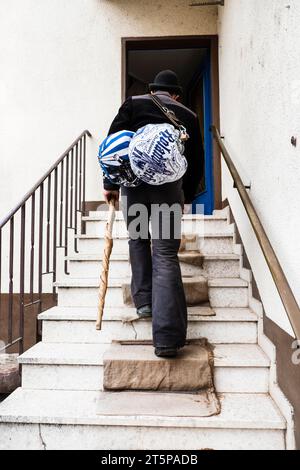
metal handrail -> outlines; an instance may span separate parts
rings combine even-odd
[[[86,135],[91,138],[91,134],[88,130],[84,130],[80,135],[66,150],[57,160],[50,168],[38,181],[25,195],[22,199],[0,222],[0,230],[8,221],[24,204],[30,197],[56,168],[66,156],[76,145],[82,138],[85,134]]]
[[[78,212],[85,211],[86,163],[86,136],[91,137],[91,133],[86,129],[79,136],[66,150],[11,211],[0,222],[0,314],[7,319],[7,335],[5,335],[4,347],[0,347],[0,352],[7,350],[18,343],[20,355],[24,349],[24,333],[25,311],[28,307],[37,306],[37,314],[42,312],[43,276],[47,274],[52,275],[53,285],[52,293],[54,302],[56,302],[56,289],[55,285],[57,269],[57,248],[63,248],[65,257],[64,266],[64,273],[68,275],[68,263],[67,258],[69,247],[69,229],[74,229],[74,251],[78,253],[77,244]],[[8,293],[7,311],[4,312],[1,289],[3,263],[6,258],[6,251],[3,257],[3,232],[7,226],[8,232],[7,268]],[[28,257],[29,289],[25,294],[25,262]],[[14,294],[18,297],[19,312],[17,320],[14,314]],[[15,219],[20,216],[20,237],[15,237],[16,227]],[[15,283],[16,271],[19,278],[19,289],[16,295]],[[36,341],[40,339],[39,325],[37,319],[36,334]],[[19,253],[20,258],[16,267],[15,250]],[[29,208],[30,215],[26,226],[26,214]],[[26,227],[27,227],[30,235],[26,238]],[[4,333],[1,332],[0,338],[3,342]],[[37,262],[37,268],[35,273],[35,258]],[[26,303],[26,294],[29,299]],[[14,337],[17,330],[17,338]]]
[[[288,282],[280,263],[273,248],[261,222],[239,174],[223,142],[219,132],[215,126],[211,126],[211,131],[217,143],[230,172],[241,199],[257,238],[259,244],[261,248],[274,281],[279,294],[295,335],[297,339],[300,339],[300,308]]]

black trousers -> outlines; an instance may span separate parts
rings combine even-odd
[[[149,185],[145,183],[135,188],[122,188],[122,207],[129,234],[129,250],[132,273],[131,290],[134,303],[137,308],[152,303],[152,315],[153,343],[155,347],[165,347],[172,346],[183,347],[186,341],[187,319],[187,309],[178,257],[181,235],[181,206],[183,202],[182,184],[181,180],[176,182],[158,186]],[[149,232],[149,219],[151,220],[152,241]],[[168,209],[176,207],[175,213]],[[141,210],[145,211],[141,217]]]

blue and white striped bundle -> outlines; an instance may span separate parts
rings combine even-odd
[[[111,183],[123,186],[131,187],[139,185],[141,182],[133,172],[131,168],[128,152],[130,142],[135,133],[127,130],[123,130],[110,135],[104,139],[99,148],[98,157],[100,165],[105,176],[109,179]]]

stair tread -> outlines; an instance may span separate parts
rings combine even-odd
[[[60,281],[55,282],[53,286],[60,287],[88,287],[92,288],[99,287],[99,278],[92,278],[65,278]],[[208,287],[248,287],[248,282],[240,278],[215,278],[213,279],[208,279]],[[108,287],[120,287],[125,284],[130,284],[130,278],[114,278],[109,280]],[[194,277],[183,277],[183,282],[185,283],[193,282],[197,282],[197,279],[205,279],[201,276],[196,276]]]
[[[193,257],[194,256],[200,256],[204,258],[202,259],[209,260],[239,260],[240,256],[233,253],[207,254],[200,252],[183,252],[179,254],[181,255]],[[81,253],[83,254],[72,255],[65,257],[65,260],[82,262],[87,261],[102,261],[102,254],[96,253],[89,253],[85,254]],[[124,261],[122,260],[128,261],[129,257],[128,253],[120,254],[113,254],[112,252],[110,259],[113,260]]]
[[[53,343],[39,342],[20,356],[19,356],[18,361],[22,364],[42,364],[65,365],[103,365],[103,354],[108,348],[110,344],[96,344],[74,343]]]
[[[215,316],[204,316],[200,314],[209,307],[205,306],[200,306],[196,307],[188,307],[189,320],[193,320],[208,322],[239,322],[243,321],[248,322],[257,322],[258,320],[257,315],[249,308],[214,308]],[[55,306],[40,314],[38,318],[41,320],[70,321],[74,320],[81,321],[95,321],[97,316],[97,307],[65,307]],[[103,319],[105,321],[121,321],[125,318],[132,317],[136,314],[135,308],[124,306],[122,307],[105,307]],[[144,321],[152,321],[149,319],[143,320]]]
[[[198,239],[209,238],[231,238],[234,236],[234,232],[231,227],[232,226],[228,226],[230,227],[229,231],[228,229],[221,232],[218,231],[214,232],[206,232],[202,234],[201,233],[197,234]],[[105,237],[98,235],[82,234],[78,234],[74,237],[78,239],[91,240],[99,240],[104,238]],[[114,239],[127,240],[129,239],[127,234],[118,234],[113,237]],[[190,234],[185,234],[188,235]]]
[[[0,405],[0,422],[74,424],[144,426],[159,427],[163,426],[172,427],[207,428],[238,429],[273,429],[282,430],[286,428],[286,423],[270,396],[263,394],[240,394],[234,393],[222,394],[220,398],[222,409],[220,415],[204,418],[197,415],[198,404],[196,395],[180,393],[132,392],[104,392],[45,390],[27,390],[19,388]],[[99,405],[99,400],[105,400],[108,414],[100,414]],[[149,413],[149,403],[151,403],[153,412]],[[166,408],[166,401],[173,405]],[[181,410],[185,410],[181,417]]]
[[[253,367],[267,367],[270,363],[258,345],[250,345],[249,349],[246,345],[226,345],[218,345],[214,346],[215,367],[219,367],[223,366],[228,367],[236,367],[240,366]],[[148,345],[125,345],[114,343],[106,350],[104,355],[105,359],[114,360],[125,360],[129,361],[139,359],[143,361],[164,361],[165,359],[156,357],[153,351],[153,347]],[[193,359],[197,359],[197,345],[192,345],[186,349],[186,355],[180,355],[185,350],[181,350],[178,357],[186,360]]]
[[[104,205],[105,209],[103,208],[99,210],[93,210],[89,211],[89,215],[96,215],[101,214],[106,212],[107,214],[108,207],[106,202],[104,201],[100,201],[100,203],[102,203]],[[213,212],[214,215],[218,215],[227,216],[229,212],[229,208],[228,206],[221,209],[215,209]],[[120,209],[115,212],[122,212]],[[189,214],[184,214],[187,215],[191,215]]]
[[[223,213],[217,213],[212,215],[194,214],[183,214],[182,219],[183,220],[202,220],[206,221],[213,220],[228,220],[228,216]],[[97,213],[95,213],[91,215],[85,216],[82,217],[82,221],[102,221],[102,220],[106,221],[107,219],[107,211],[100,211]],[[121,211],[116,211],[115,214],[115,220],[125,220]]]
[[[49,343],[39,342],[19,357],[19,363],[24,364],[75,365],[103,365],[103,354],[110,358],[131,360],[137,357],[143,360],[152,360],[159,361],[164,360],[155,356],[151,345],[88,344],[68,343]],[[214,346],[215,367],[256,367],[258,368],[269,367],[270,361],[258,345],[252,344],[220,344]]]
[[[240,278],[214,278],[212,279],[208,279],[208,283],[209,287],[248,287],[248,282]]]

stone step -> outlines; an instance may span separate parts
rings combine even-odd
[[[248,283],[240,278],[218,278],[208,280],[208,296],[211,307],[248,307]],[[61,281],[54,284],[58,287],[58,306],[97,306],[99,279],[95,278],[66,278]],[[123,291],[122,286],[130,283],[130,281],[123,278],[115,278],[110,279],[106,295],[106,306],[122,307],[124,302],[123,299]],[[196,297],[196,292],[198,292],[199,298],[206,298],[205,283],[201,277],[197,278],[187,278],[183,279],[185,289],[188,303],[193,302]]]
[[[214,210],[212,215],[194,214],[183,214],[183,218],[189,219],[192,218],[208,219],[213,218],[227,218],[229,213],[229,208],[227,207],[223,209],[218,209]],[[90,210],[88,216],[91,217],[97,217],[102,220],[106,220],[107,216],[107,209],[103,210],[95,210],[97,211]],[[116,210],[116,218],[123,218],[123,215],[121,210]]]
[[[204,254],[228,254],[233,253],[233,232],[206,233],[201,236],[197,236],[194,243],[189,243],[190,247],[189,250],[199,250]],[[78,249],[80,253],[89,254],[93,254],[102,253],[104,248],[104,236],[78,235],[76,236],[78,243]],[[124,235],[115,236],[113,239],[113,254],[128,254],[128,237],[126,232]]]
[[[219,219],[217,220],[205,221],[205,222],[198,220],[188,220],[182,221],[181,228],[182,234],[196,233],[201,236],[208,235],[216,233],[225,233],[229,232],[232,237],[232,228],[228,223],[226,219],[223,220]],[[103,238],[105,233],[106,225],[106,221],[102,221],[90,219],[91,220],[86,220],[85,225],[86,226],[84,235],[88,238]],[[123,238],[128,236],[127,229],[124,220],[115,220],[113,227],[113,238]],[[151,223],[150,225],[150,234],[151,232]]]
[[[191,343],[179,351],[176,359],[157,358],[154,353],[152,345],[144,345],[134,344],[128,345],[124,344],[114,343],[110,347],[104,354],[103,359],[103,386],[105,390],[138,390],[161,391],[179,391],[194,392],[203,388],[210,389],[213,379],[212,374],[207,362],[209,361],[208,352],[202,344]],[[266,369],[264,376],[265,380],[263,392],[268,392],[268,369]]]
[[[119,348],[123,359],[130,361],[132,357],[137,357],[143,361],[159,361],[154,355],[153,346],[147,345],[89,344],[59,343],[50,343],[40,342],[19,357],[19,361],[22,366],[22,387],[28,389],[79,390],[103,390],[103,354],[109,354],[111,347],[115,350]],[[238,393],[266,393],[268,388],[269,360],[257,345],[222,344],[214,346],[214,380],[217,391],[221,393],[231,392]]]
[[[58,287],[58,306],[93,306],[97,305],[98,299],[98,293],[99,279],[95,278],[70,278],[54,284]],[[130,281],[128,278],[111,278],[109,281],[105,300],[106,306],[117,307],[121,307],[125,304],[131,304]],[[198,277],[184,278],[183,281],[185,293],[188,305],[197,305],[208,301],[208,283],[206,278],[199,276]]]
[[[224,394],[220,395],[221,411],[219,415],[204,418],[198,415],[197,395],[178,393],[138,392],[111,392],[44,390],[28,390],[19,388],[0,405],[0,449],[4,450],[26,449],[103,450],[128,449],[126,450],[167,449],[197,450],[207,448],[218,450],[251,450],[285,449],[285,436],[286,424],[274,403],[267,394]]]
[[[227,216],[223,215],[218,216],[184,215],[182,219],[182,233],[195,233],[199,234],[219,232],[228,230],[229,224]],[[86,235],[104,237],[107,215],[105,212],[99,215],[82,217],[82,221],[85,223],[86,229]],[[118,236],[127,235],[127,231],[123,217],[120,212],[117,212],[113,231],[114,236]]]
[[[219,211],[215,211],[213,215],[193,214],[182,214],[182,221],[195,221],[202,222],[223,221],[228,221],[228,211],[223,210]],[[106,223],[107,217],[107,211],[90,211],[88,216],[83,216],[82,219],[83,222],[92,221],[105,221]],[[115,211],[115,220],[117,221],[119,220],[124,221],[123,213],[120,209],[119,211]]]
[[[203,275],[209,278],[220,278],[227,277],[234,278],[239,276],[240,272],[240,256],[235,254],[223,254],[203,255],[198,252],[186,252],[179,255],[181,266],[181,271],[183,276],[192,276]],[[68,256],[70,277],[96,277],[100,275],[101,267],[102,255],[98,254],[81,254]],[[112,253],[110,260],[109,278],[120,277],[129,277],[131,273],[131,269],[128,259],[128,254],[118,254]]]
[[[95,324],[97,313],[97,308],[79,307],[54,307],[39,315],[39,319],[43,321],[43,341],[53,343],[110,343],[115,340],[126,341],[152,341],[152,324],[151,319],[140,320],[124,323],[125,318],[135,318],[135,309],[127,307],[117,308],[105,308],[101,332],[95,329]],[[218,344],[222,343],[252,344],[257,342],[257,316],[249,308],[214,308],[215,316],[207,316],[207,307],[195,307],[189,309],[188,339],[208,338],[211,343]]]
[[[183,278],[183,283],[186,301],[188,306],[195,306],[203,304],[208,302],[208,283],[207,279],[203,276],[188,277]],[[122,286],[122,294],[123,292],[122,300],[125,305],[133,305],[133,302],[131,294],[131,284],[127,280]],[[116,293],[111,302],[111,306],[116,304],[112,302],[118,294]],[[115,281],[111,280],[110,283],[113,288],[114,282]],[[117,286],[115,290],[111,289],[111,294],[117,290]]]

